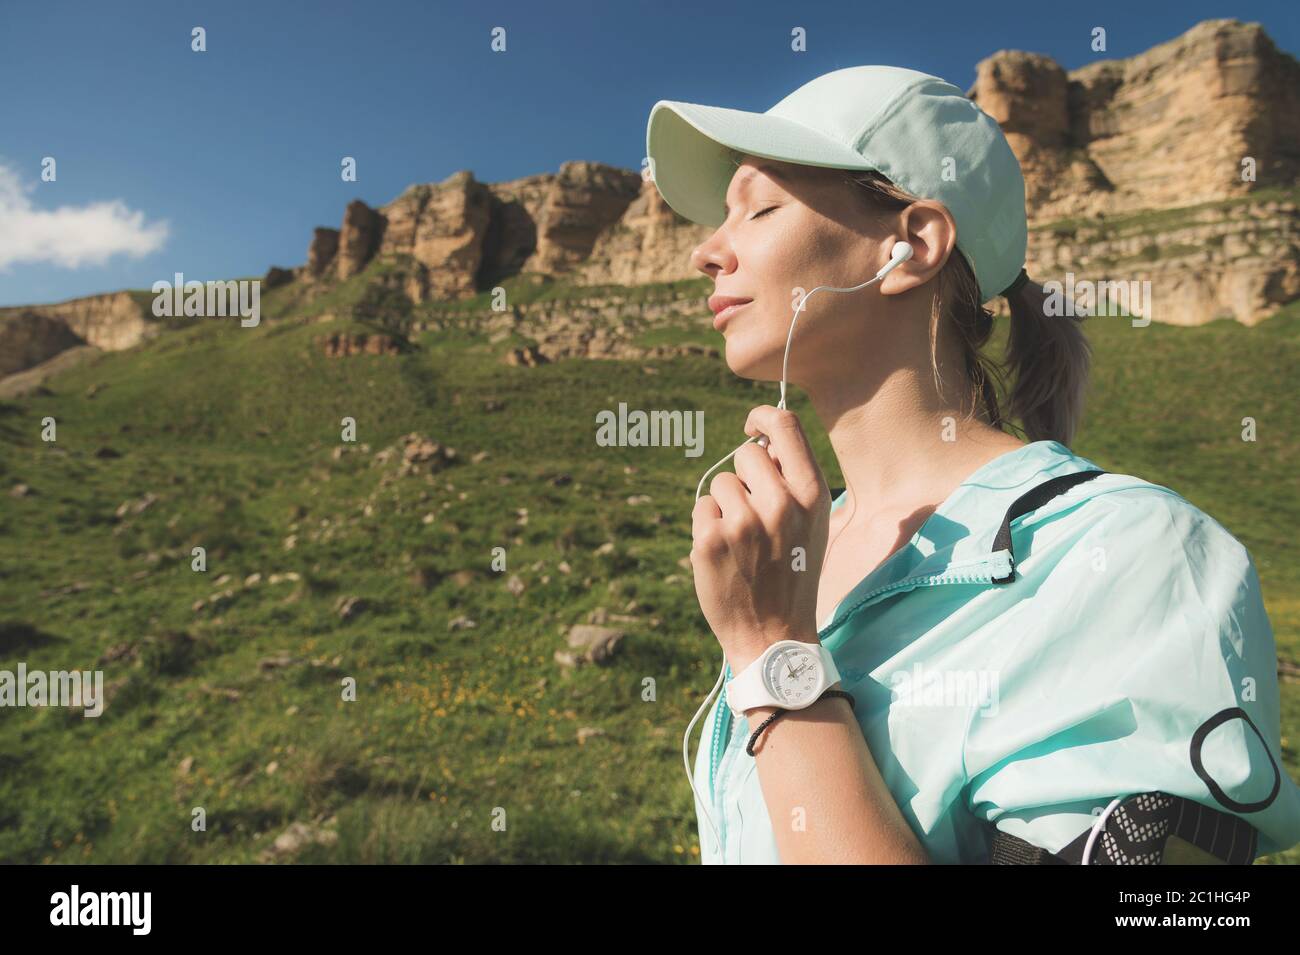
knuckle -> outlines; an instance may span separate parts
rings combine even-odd
[[[706,559],[712,558],[725,548],[726,542],[718,530],[711,528],[700,531],[694,538],[694,545],[691,552],[693,562],[696,555]]]
[[[736,517],[732,520],[723,522],[723,533],[728,544],[733,545],[746,543],[755,533],[754,521],[748,513]]]

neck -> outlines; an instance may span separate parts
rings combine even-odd
[[[977,414],[966,420],[967,409],[954,394],[941,394],[935,385],[927,359],[924,370],[905,362],[874,380],[866,376],[832,376],[845,384],[809,390],[810,399],[829,436],[847,488],[846,511],[854,522],[869,522],[876,516],[907,514],[938,505],[975,470],[994,458],[1025,443],[985,423]],[[941,365],[940,372],[949,393],[965,386],[965,377]]]

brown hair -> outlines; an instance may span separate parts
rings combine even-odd
[[[940,272],[932,301],[930,328],[931,362],[937,387],[941,389],[936,353],[940,322],[946,320],[962,351],[968,387],[969,419],[982,404],[984,420],[994,428],[1020,430],[1004,418],[998,392],[1007,393],[1006,375],[1014,376],[1006,413],[1022,422],[1024,437],[1030,441],[1050,439],[1069,445],[1080,424],[1090,365],[1090,348],[1077,319],[1046,315],[1046,293],[1040,285],[1030,280],[1009,297],[1010,325],[1006,351],[1001,361],[981,351],[993,332],[993,314],[981,303],[981,293],[973,271],[964,254],[956,249]],[[859,188],[871,211],[899,211],[918,199],[874,170],[847,175],[844,181]]]

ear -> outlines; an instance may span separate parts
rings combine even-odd
[[[886,295],[899,294],[924,285],[940,273],[956,244],[956,224],[949,210],[941,203],[931,200],[918,200],[901,211],[898,218],[899,235],[889,236],[883,247],[886,262],[894,242],[902,240],[911,243],[914,255],[909,260],[890,272],[880,283],[880,293]]]

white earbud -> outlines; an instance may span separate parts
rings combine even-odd
[[[895,243],[891,251],[890,261],[877,273],[876,278],[882,278],[894,269],[913,256],[913,247],[905,241],[900,241]]]

